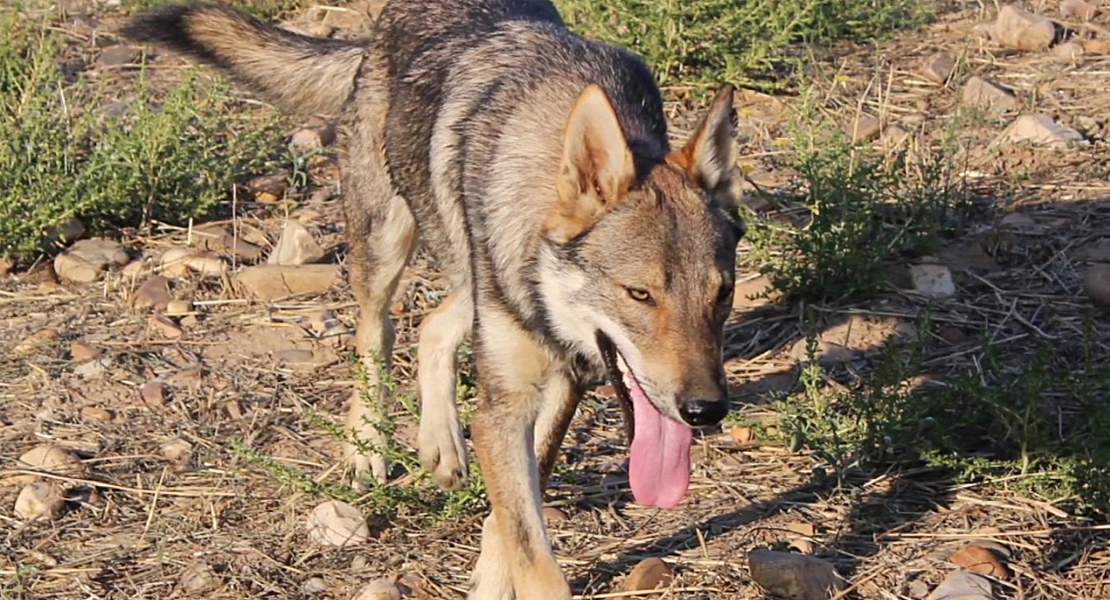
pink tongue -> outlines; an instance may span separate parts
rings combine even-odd
[[[623,379],[633,401],[634,424],[634,436],[630,451],[630,483],[635,500],[642,505],[669,509],[678,505],[686,495],[690,477],[690,448],[692,444],[692,428],[666,417],[655,408],[634,378],[626,374]]]

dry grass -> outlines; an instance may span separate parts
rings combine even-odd
[[[820,394],[854,394],[879,378],[884,347],[897,324],[912,323],[925,340],[911,383],[954,382],[963,374],[988,373],[984,355],[991,349],[1017,375],[1041,346],[1054,348],[1057,370],[1074,369],[1088,343],[1097,357],[1110,356],[1110,333],[1105,312],[1093,313],[1077,282],[1110,228],[1110,176],[1105,167],[1110,63],[1104,54],[1069,63],[1007,54],[974,41],[965,31],[987,13],[952,13],[938,25],[873,48],[840,47],[842,61],[834,76],[813,75],[826,112],[837,120],[864,110],[913,131],[911,153],[934,149],[953,132],[964,172],[985,210],[937,254],[954,272],[961,293],[952,300],[935,302],[907,290],[903,265],[895,264],[876,295],[850,303],[740,301],[728,330],[728,367],[739,407],[731,422],[754,427],[755,439],[737,443],[727,431],[699,439],[690,497],[678,511],[647,510],[629,502],[620,412],[612,399],[592,395],[578,412],[546,500],[570,517],[551,526],[552,541],[577,593],[586,598],[761,598],[746,569],[746,552],[759,547],[796,547],[831,560],[852,583],[844,598],[919,599],[955,569],[944,560],[969,539],[992,540],[1008,548],[1016,578],[995,584],[998,599],[1096,599],[1110,596],[1110,533],[1105,511],[1047,495],[1053,474],[1041,469],[1001,476],[984,469],[969,480],[931,461],[860,461],[857,447],[840,456],[826,438],[792,439],[788,412],[810,397],[793,351],[811,327],[849,337],[854,360],[820,372]],[[349,598],[369,579],[398,576],[414,598],[461,598],[476,556],[483,509],[469,498],[426,494],[437,512],[418,511],[404,501],[404,490],[427,489],[427,477],[416,471],[390,484],[393,492],[356,499],[374,530],[369,543],[340,551],[310,544],[302,522],[322,496],[343,492],[334,438],[312,421],[315,413],[340,421],[354,379],[344,351],[302,329],[307,317],[327,307],[353,327],[356,312],[347,289],[266,304],[247,301],[225,280],[180,280],[174,294],[193,299],[198,311],[181,341],[159,340],[125,301],[136,282],[119,276],[93,286],[59,286],[38,269],[0,283],[0,448],[0,480],[16,473],[13,459],[35,444],[52,441],[85,456],[90,472],[81,478],[61,478],[70,488],[67,512],[55,522],[21,523],[11,511],[18,488],[0,486],[0,598],[159,598],[189,595],[177,588],[183,572],[201,563],[210,566],[222,583],[207,598],[300,597],[302,583],[315,576],[328,582],[326,597]],[[940,45],[962,55],[964,67],[1017,86],[1027,107],[1050,112],[1096,139],[1089,148],[1057,154],[1019,150],[991,154],[983,151],[1005,120],[949,121],[959,90],[926,85],[915,74],[918,60]],[[792,176],[779,161],[794,100],[746,93],[739,104],[745,128],[742,152],[753,181],[768,189],[782,189]],[[260,205],[240,200],[233,218],[238,231],[259,230],[274,239],[285,214],[319,224],[325,246],[339,245],[341,222],[337,199],[311,196],[335,182],[320,174],[286,206]],[[399,334],[394,373],[403,390],[412,389],[416,330],[444,287],[424,256],[406,274],[395,311]],[[662,556],[678,571],[672,588],[630,595],[620,592],[619,581],[637,561]],[[156,224],[150,230],[122,232],[130,250],[146,253],[184,244],[190,231]],[[82,374],[67,349],[77,339],[102,348],[111,360],[103,372]],[[174,382],[172,398],[159,407],[139,401],[138,386],[159,376]],[[62,337],[18,358],[12,350],[31,333],[57,327]],[[273,356],[291,348],[314,351],[313,367],[285,364]],[[1037,229],[1012,231],[998,223],[1011,210],[1030,215]],[[1043,398],[1060,415],[1070,416],[1067,392],[1049,385]],[[695,113],[674,102],[667,107],[681,139]],[[402,440],[415,441],[414,419],[400,404],[394,411]],[[183,460],[167,459],[161,446],[178,438],[192,448]],[[759,265],[745,264],[738,281],[757,281]],[[111,421],[96,420],[90,406],[110,410]],[[269,459],[269,468],[251,460],[243,448]],[[879,323],[860,336],[851,332],[862,323]],[[783,216],[769,205],[758,210],[767,218]],[[1105,362],[1096,362],[1094,376],[1106,378]]]

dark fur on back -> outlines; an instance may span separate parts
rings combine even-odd
[[[659,162],[669,149],[661,97],[650,71],[641,59],[628,51],[581,37],[566,29],[554,6],[546,0],[414,0],[387,4],[380,17],[372,40],[387,58],[391,90],[385,144],[393,181],[414,212],[422,233],[443,230],[444,207],[436,204],[429,156],[442,149],[432,140],[435,127],[449,127],[454,133],[455,164],[446,183],[453,197],[460,198],[471,231],[488,230],[483,200],[491,195],[489,172],[513,157],[515,148],[501,148],[508,121],[520,117],[522,107],[535,106],[548,110],[533,115],[551,126],[534,128],[535,139],[560,140],[562,125],[578,93],[590,83],[598,83],[608,92],[642,175]],[[488,282],[523,321],[540,330],[544,322],[530,298],[518,298],[499,277],[530,278],[528,263],[511,272],[488,268],[487,261],[502,262],[497,256],[458,256],[458,244],[440,244],[441,235],[421,235],[447,269],[464,269],[469,260],[474,273],[500,273]],[[529,176],[536,182],[536,195],[555,177],[558,156],[551,156]],[[523,248],[492,248],[494,254],[504,251],[532,255]],[[536,154],[534,146],[519,151]],[[445,106],[450,108],[451,117],[444,118]]]
[[[467,447],[456,402],[458,349],[472,337],[481,393],[470,431],[494,512],[487,518],[469,600],[569,600],[573,597],[546,538],[539,499],[586,383],[605,369],[629,407],[634,402],[621,382],[636,381],[644,395],[639,409],[698,425],[719,421],[729,402],[722,361],[723,325],[731,304],[737,228],[729,214],[739,205],[731,87],[724,86],[682,149],[670,150],[660,91],[643,60],[628,51],[569,32],[550,0],[389,0],[366,41],[352,43],[298,36],[228,7],[206,5],[171,6],[141,15],[124,30],[130,39],[162,43],[226,70],[264,98],[290,109],[338,117],[350,288],[360,308],[355,345],[366,379],[353,391],[346,425],[372,448],[387,444],[379,410],[391,405],[390,391],[377,374],[389,371],[395,336],[389,308],[418,241],[432,252],[449,282],[446,299],[420,322],[417,383],[421,403],[419,459],[444,489],[459,489],[468,473]],[[383,482],[390,473],[385,456],[350,442],[343,450],[358,483],[368,474]],[[679,501],[672,487],[665,498],[649,490],[648,501],[665,508]]]

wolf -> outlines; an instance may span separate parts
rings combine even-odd
[[[121,32],[130,40],[161,45],[223,69],[263,98],[288,111],[323,116],[338,121],[350,287],[360,308],[355,348],[367,367],[370,390],[386,398],[378,367],[388,369],[395,333],[389,314],[390,299],[419,239],[449,279],[448,295],[421,324],[418,347],[419,456],[442,489],[457,490],[468,477],[467,447],[456,404],[457,350],[471,339],[480,389],[470,435],[491,501],[468,597],[472,600],[568,600],[572,594],[552,551],[541,514],[542,495],[578,402],[592,383],[608,378],[616,388],[630,439],[629,476],[632,494],[639,504],[673,509],[688,491],[693,430],[718,423],[730,409],[723,359],[723,326],[731,310],[737,246],[746,229],[738,213],[741,175],[737,167],[732,85],[723,84],[683,147],[670,146],[660,90],[646,63],[633,52],[572,33],[549,0],[394,0],[385,5],[366,39],[353,41],[314,38],[287,31],[226,5],[174,4],[136,15]],[[359,438],[381,445],[380,416],[367,408],[354,390],[347,423]],[[356,481],[387,476],[383,457],[351,448],[346,451]]]

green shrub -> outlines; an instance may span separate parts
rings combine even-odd
[[[717,81],[766,86],[773,67],[786,56],[787,48],[800,42],[817,43],[846,38],[871,38],[898,27],[922,22],[930,3],[910,0],[555,0],[568,24],[584,34],[622,45],[645,55],[662,85],[714,85]]]
[[[787,296],[817,300],[833,300],[867,296],[881,289],[885,267],[894,259],[935,251],[940,241],[957,229],[971,206],[965,184],[955,174],[952,149],[944,146],[909,164],[905,152],[889,158],[852,144],[838,126],[814,116],[815,112],[805,108],[788,133],[791,143],[778,167],[798,175],[793,185],[783,190],[756,192],[777,209],[769,215],[749,213],[749,240],[754,249],[748,258],[770,279],[775,288]]]
[[[227,83],[220,79],[207,84],[193,74],[159,101],[151,87],[140,81],[134,99],[120,117],[110,117],[99,107],[104,95],[84,79],[67,85],[58,66],[59,41],[13,10],[0,15],[0,255],[21,256],[49,247],[44,231],[74,216],[95,230],[110,226],[131,226],[158,221],[180,223],[205,214],[228,195],[233,180],[263,166],[281,147],[277,120],[237,113]]]
[[[977,369],[949,372],[944,384],[918,388],[911,384],[923,368],[925,341],[889,344],[875,360],[874,370],[846,386],[828,387],[824,371],[813,358],[815,338],[811,336],[810,362],[802,369],[803,392],[776,404],[782,416],[783,433],[796,447],[805,446],[819,455],[840,474],[853,470],[882,470],[892,465],[911,466],[927,465],[949,471],[959,482],[993,481],[1077,510],[1110,510],[1110,406],[1104,401],[1110,390],[1110,362],[1096,352],[1093,319],[1089,318],[1082,342],[1064,350],[1056,345],[1044,345],[1031,356],[1005,356],[986,339]]]

